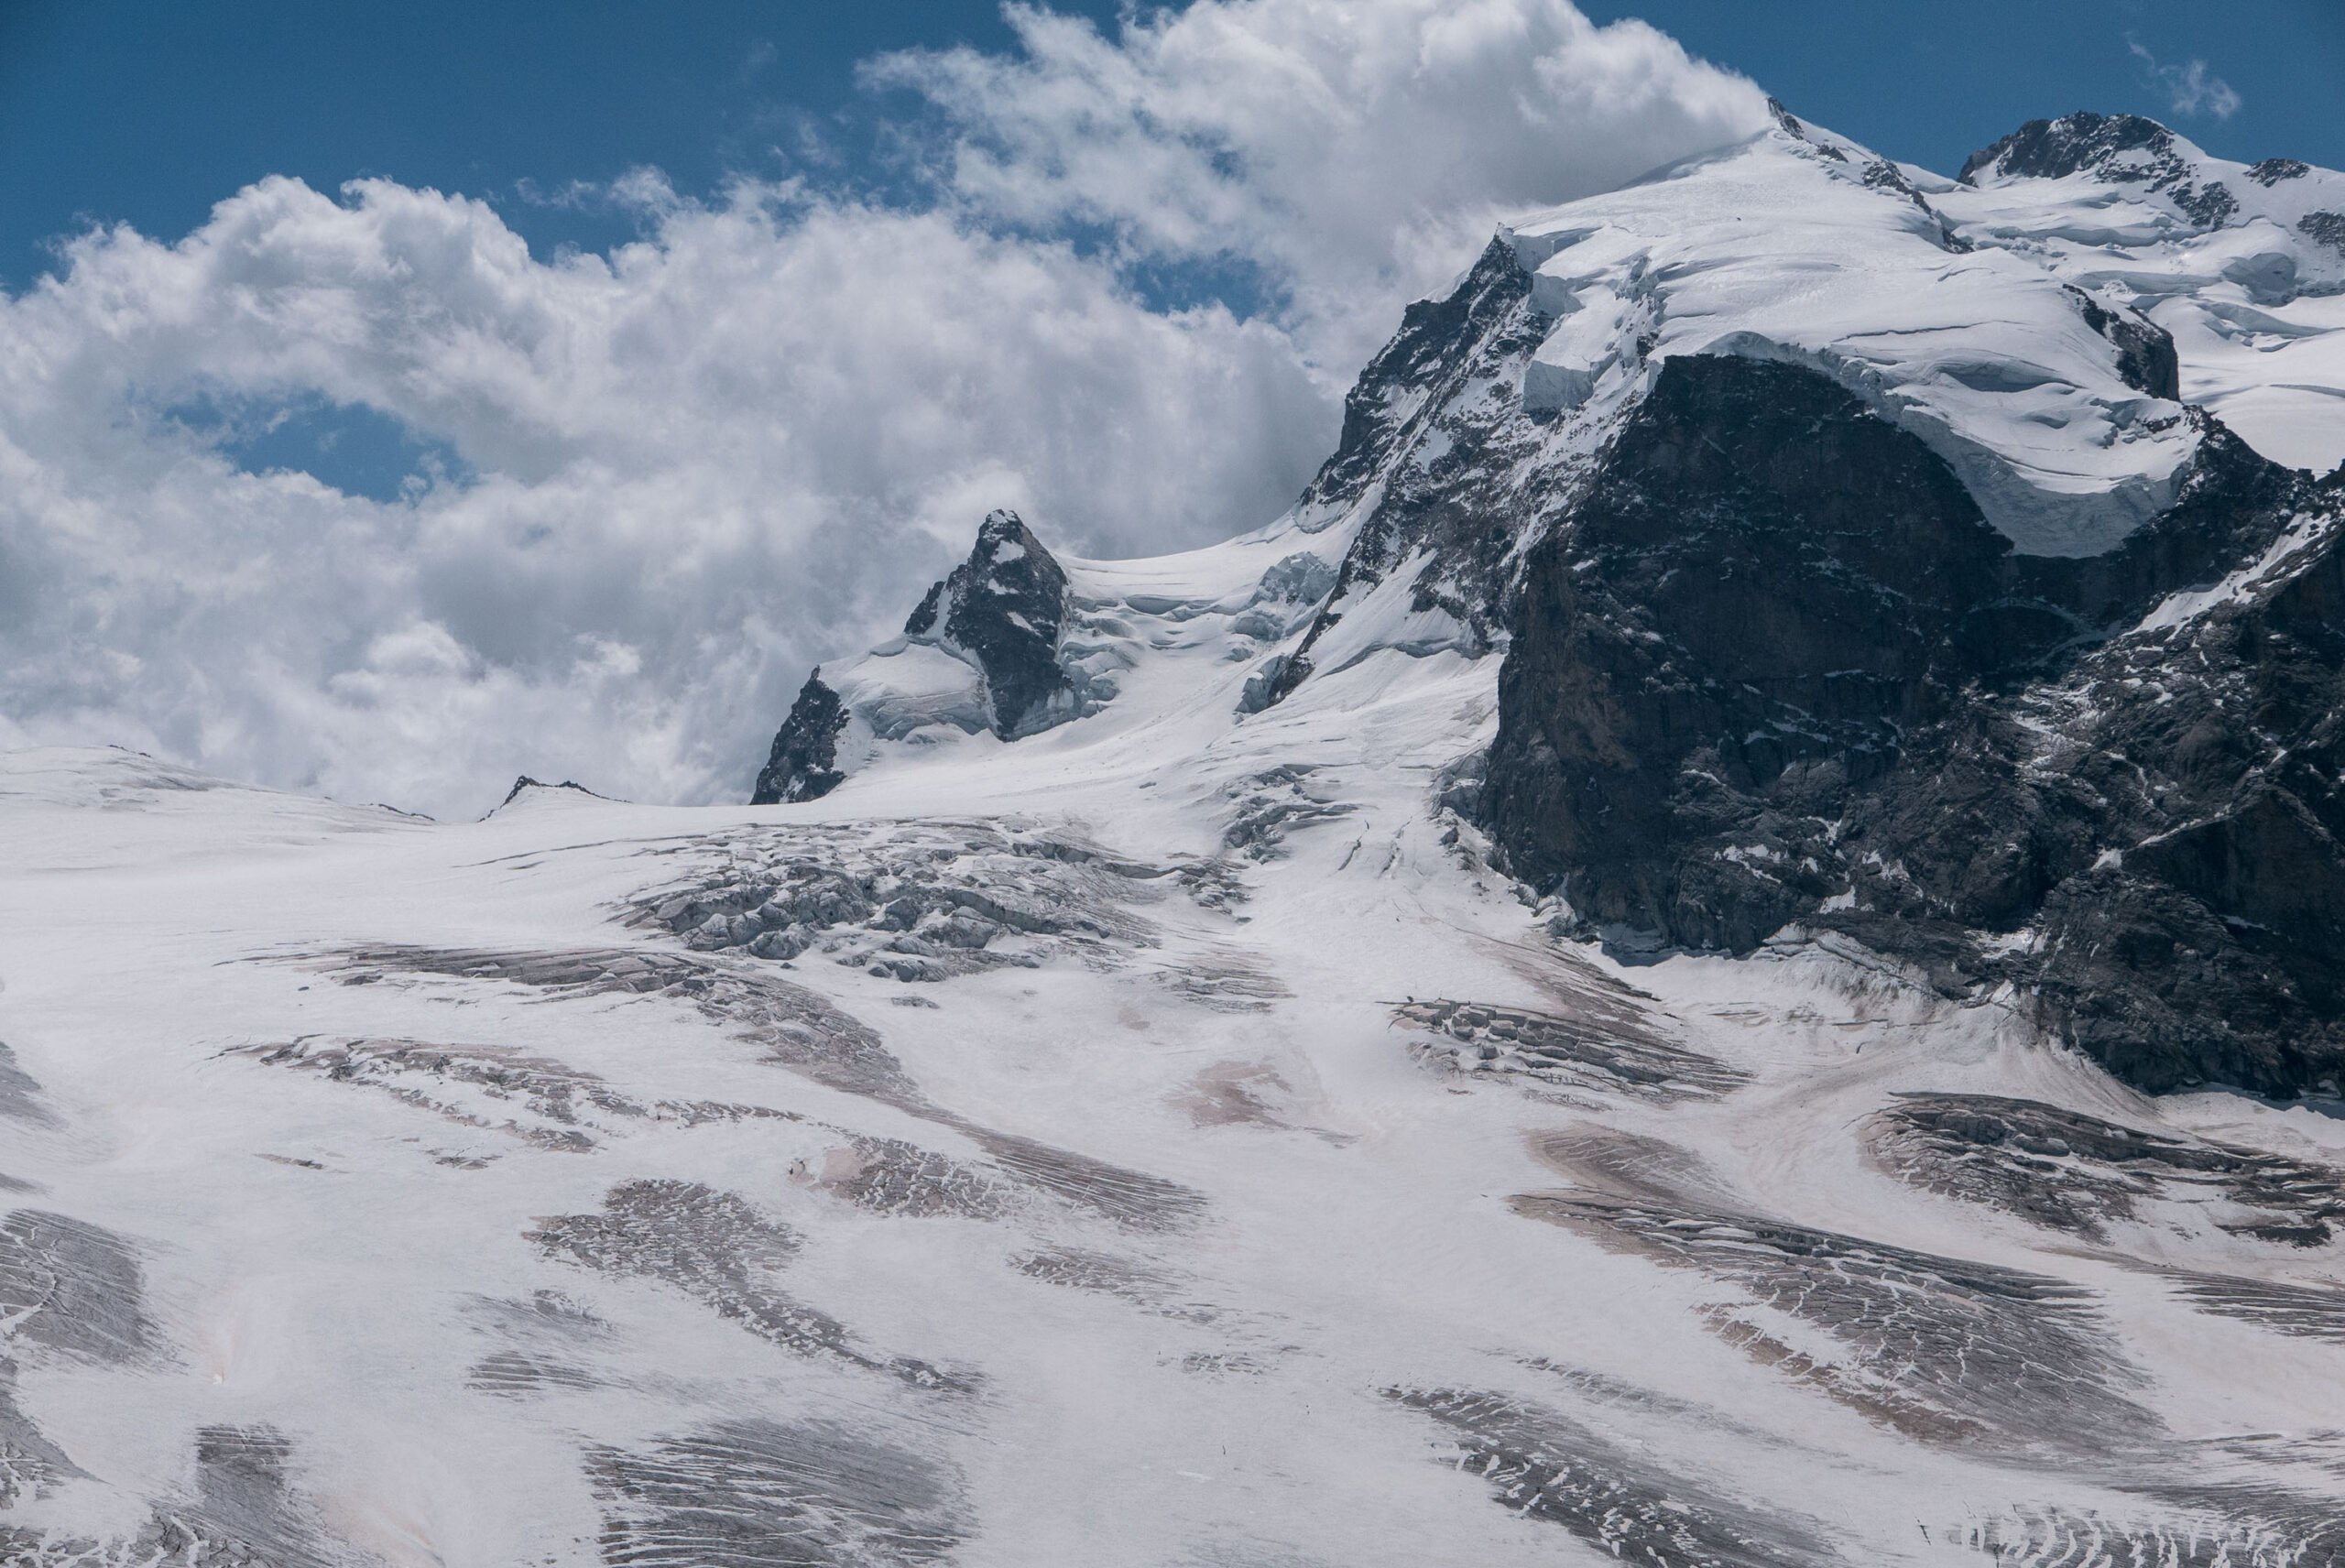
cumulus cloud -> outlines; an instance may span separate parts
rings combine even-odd
[[[370,180],[330,196],[281,178],[236,192],[175,245],[115,227],[71,241],[61,272],[0,303],[0,743],[119,741],[267,783],[457,815],[484,806],[524,769],[644,800],[737,799],[805,668],[884,636],[994,505],[1013,505],[1074,553],[1145,553],[1204,543],[1275,517],[1332,441],[1342,383],[1410,296],[1447,281],[1502,212],[1561,200],[1741,133],[1758,113],[1755,89],[1692,60],[1642,24],[1598,29],[1554,0],[1204,0],[1107,37],[1042,12],[1015,11],[1020,53],[898,55],[871,69],[934,106],[905,143],[938,178],[921,206],[747,183],[709,201],[682,200],[649,171],[605,193],[641,212],[646,238],[608,254],[538,259],[485,203]],[[322,462],[275,469],[264,434],[380,425],[416,459],[406,485],[370,493]],[[1151,307],[1134,281],[1151,265],[1245,268],[1275,309]]]
[[[1082,20],[1013,3],[1005,12],[1023,48],[1012,57],[961,49],[888,55],[865,67],[874,83],[914,89],[942,114],[949,133],[930,153],[939,185],[980,212],[1046,233],[1073,223],[1106,230],[1128,258],[1240,265],[1255,270],[1309,349],[1348,372],[1391,329],[1396,302],[1444,286],[1474,255],[1500,218],[1616,187],[1666,162],[1751,134],[1765,125],[1764,94],[1747,79],[1693,59],[1672,38],[1633,18],[1598,27],[1564,0],[1208,0],[1128,21],[1112,39]]]
[[[893,212],[751,191],[714,210],[677,203],[647,243],[543,265],[481,203],[369,181],[340,201],[279,179],[224,201],[202,230],[169,247],[120,229],[77,242],[69,269],[0,311],[0,543],[10,581],[0,694],[22,737],[103,734],[275,782],[450,810],[519,770],[563,772],[638,796],[688,799],[745,778],[757,736],[813,659],[864,642],[958,550],[988,505],[1017,504],[1079,553],[1200,543],[1272,516],[1305,474],[1328,413],[1281,334],[1217,308],[1153,314],[1063,246],[987,238],[937,214]],[[377,410],[450,447],[476,479],[423,485],[388,504],[342,494],[302,472],[244,473],[191,424],[185,410],[311,397]]]
[[[2138,40],[2128,39],[2131,52],[2140,61],[2148,79],[2166,93],[2171,112],[2186,115],[2211,113],[2218,120],[2226,120],[2242,106],[2243,99],[2227,82],[2213,73],[2205,60],[2194,59],[2182,65],[2164,64]]]

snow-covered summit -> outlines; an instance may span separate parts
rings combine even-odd
[[[2214,158],[2169,129],[2140,117],[2079,114],[2031,124],[1971,158],[1957,180],[1932,188],[1929,198],[1969,242],[2026,258],[2066,282],[2142,312],[2172,333],[2180,359],[2182,397],[2214,411],[2268,458],[2324,472],[2345,461],[2345,174],[2280,157],[2248,165]]]
[[[1524,374],[1522,398],[1531,410],[1594,410],[1600,419],[1645,392],[1662,363],[1685,354],[1782,358],[1822,371],[1936,451],[1960,474],[1991,521],[2029,554],[2098,555],[2172,502],[2176,479],[2198,445],[2151,343],[2157,335],[2121,300],[2091,299],[2028,257],[1963,239],[1909,178],[1887,158],[1787,115],[1742,144],[1675,165],[1623,190],[1570,203],[1512,224],[1507,234],[1532,278],[1532,303],[1555,321]]]

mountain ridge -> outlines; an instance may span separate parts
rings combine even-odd
[[[2336,488],[2268,461],[2182,394],[2183,360],[2157,296],[2009,254],[2010,236],[1946,203],[1968,190],[2011,207],[2030,190],[2080,181],[2147,205],[2159,247],[2277,224],[2230,194],[2231,183],[2321,193],[2341,177],[2263,166],[2230,172],[2154,121],[2082,114],[2032,123],[1968,159],[1958,181],[1915,175],[1773,104],[1772,131],[1499,233],[1446,299],[1416,303],[1349,393],[1339,443],[1274,534],[1343,542],[1331,583],[1303,625],[1261,657],[1237,703],[1238,717],[1274,711],[1306,684],[1385,650],[1499,659],[1499,724],[1489,758],[1476,764],[1474,816],[1497,857],[1541,895],[1560,896],[1573,931],[1639,950],[1753,951],[1794,926],[1858,938],[1958,997],[2012,986],[2034,997],[2046,1028],[2142,1085],[2167,1090],[2212,1078],[2287,1094],[2339,1082],[2345,988],[2318,956],[2345,928],[2298,911],[2277,956],[2252,954],[2284,896],[2197,876],[2121,880],[2143,924],[2119,947],[2197,955],[2228,975],[2189,1004],[2144,1001],[2180,984],[2172,961],[2078,977],[2048,915],[2109,878],[2097,867],[2189,819],[2186,797],[2220,817],[2221,781],[2197,772],[2159,808],[2094,823],[2072,780],[2056,832],[2009,733],[2077,672],[2138,658],[2136,629],[2165,598],[2207,587],[2335,512]],[[1977,833],[2017,834],[2010,866],[1991,876],[1918,816],[1952,768],[2006,779],[1965,808]],[[1627,554],[1589,579],[1591,507],[1620,517],[1621,504],[1659,507],[1640,550],[1675,563],[1655,579]],[[1671,518],[1716,518],[1750,504],[1776,520],[1699,536],[1770,543],[1775,567],[1729,566]],[[1822,315],[1786,310],[1767,280],[1813,265],[1858,282]],[[1792,461],[1828,428],[1864,450],[1863,459],[1812,458],[1761,504],[1739,478]],[[1591,591],[1621,629],[1601,660],[1576,628]],[[2339,822],[2318,828],[2304,876],[2337,875]],[[1715,472],[1656,456],[1733,448],[1739,461]],[[1829,501],[1843,461],[1862,471],[1862,505]],[[1915,592],[1951,572],[1966,585],[1925,615]],[[1676,447],[1641,435],[1667,416],[1693,422]],[[2299,245],[2306,298],[2327,299],[2318,257]],[[2140,730],[2121,702],[2094,718],[2100,734]],[[2237,1018],[2245,1032],[2194,1039],[2192,1018]],[[2034,338],[1967,323],[2001,314],[2034,323]],[[2251,293],[2230,256],[2210,289]],[[2097,985],[2130,1021],[2089,1017]],[[1772,203],[1800,206],[1779,232],[1762,230]],[[1894,864],[1914,885],[1892,887],[1873,869]],[[2325,545],[2286,558],[2318,572]],[[1714,189],[1746,203],[1721,220]],[[1754,703],[1699,693],[1767,690]]]

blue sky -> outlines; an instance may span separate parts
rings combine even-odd
[[[889,185],[887,123],[921,106],[857,86],[856,63],[884,50],[962,44],[999,51],[1014,44],[998,6],[981,0],[868,0],[856,5],[521,0],[321,5],[313,0],[8,0],[0,6],[0,281],[16,289],[55,262],[47,242],[92,222],[127,221],[147,234],[172,239],[200,224],[213,202],[265,174],[292,174],[324,191],[365,174],[487,198],[533,245],[601,248],[635,232],[629,214],[551,197],[646,164],[664,170],[682,192],[707,192],[734,172]],[[1913,0],[1585,0],[1593,20],[1643,16],[1702,56],[1751,76],[1804,114],[1892,155],[1951,172],[1968,152],[2030,118],[2086,107],[2160,116],[2220,155],[2250,160],[2277,154],[2345,166],[2345,6],[2335,0],[1966,0],[1954,5]],[[2238,94],[2235,111],[2178,110],[2176,88],[2194,60]],[[1053,8],[1115,26],[1115,4],[1057,0]]]
[[[1674,36],[1691,50],[1751,75],[1802,114],[1897,158],[1955,174],[1965,156],[2029,120],[2084,109],[2142,114],[2167,123],[2218,156],[2248,161],[2282,155],[2345,168],[2345,10],[2336,0],[1650,0],[1631,5],[1590,0],[1580,7],[1597,21],[1638,15]],[[2194,60],[2236,93],[2240,104],[2225,115],[2203,100],[2190,109],[2176,104]]]
[[[16,287],[52,261],[43,241],[90,222],[128,221],[147,234],[173,238],[198,225],[215,201],[266,174],[293,174],[322,191],[369,174],[488,198],[535,244],[601,248],[633,233],[625,216],[547,201],[576,182],[602,183],[635,166],[657,166],[686,192],[708,191],[733,172],[884,180],[873,133],[891,104],[856,84],[858,60],[912,46],[1009,48],[999,6],[983,0],[876,0],[867,4],[636,3],[632,0],[403,0],[398,5],[299,0],[6,0],[0,4],[0,278]],[[1057,5],[1113,24],[1114,4]]]

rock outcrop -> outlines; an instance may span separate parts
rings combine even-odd
[[[905,624],[903,637],[841,668],[845,674],[827,682],[818,666],[800,691],[753,788],[752,805],[810,801],[830,793],[867,757],[872,745],[933,724],[969,735],[988,729],[1004,741],[1016,739],[1079,715],[1113,688],[1059,655],[1072,614],[1066,572],[1013,510],[998,509],[984,518],[969,558],[930,589]]]
[[[2345,763],[2337,729],[2345,718],[2345,488],[2267,463],[2201,412],[2201,450],[2173,508],[2110,553],[2087,559],[2022,556],[1986,523],[1947,464],[1822,376],[1791,365],[1727,358],[1670,360],[1565,523],[1532,554],[1515,618],[1480,811],[1519,876],[1565,898],[1576,924],[1625,944],[1747,953],[1786,931],[1838,931],[1914,965],[1950,996],[1984,996],[2009,983],[2054,1031],[2144,1089],[2220,1082],[2291,1094],[2345,1073]]]
[[[1480,651],[1502,625],[1497,608],[1507,574],[1507,558],[1524,523],[1559,486],[1563,475],[1530,467],[1525,493],[1524,460],[1536,452],[1541,432],[1522,419],[1512,397],[1472,398],[1476,386],[1515,383],[1550,323],[1529,301],[1531,277],[1502,236],[1494,239],[1448,298],[1410,304],[1400,330],[1365,369],[1347,396],[1340,441],[1297,505],[1304,518],[1333,520],[1358,509],[1366,512],[1329,597],[1295,648],[1280,656],[1246,711],[1258,711],[1288,696],[1318,665],[1318,645],[1343,619],[1347,606],[1420,551],[1432,562],[1410,588],[1414,611],[1443,611],[1457,624],[1462,645]]]
[[[1967,159],[1958,177],[1961,184],[1977,184],[1985,177],[2059,179],[2088,172],[2112,182],[2139,184],[2169,199],[2180,212],[2202,228],[2219,228],[2239,212],[2239,201],[2224,184],[2201,179],[2173,133],[2159,123],[2133,114],[2105,115],[2080,111],[2056,119],[2033,121]]]
[[[1019,738],[1074,715],[1077,705],[1071,681],[1056,658],[1066,615],[1067,578],[1063,569],[1013,510],[998,509],[985,518],[969,559],[932,588],[904,625],[908,639],[936,645],[975,664],[984,675],[993,731],[1004,740]]]
[[[837,737],[847,723],[847,714],[838,694],[823,681],[819,665],[809,676],[774,740],[769,760],[756,779],[751,805],[804,802],[824,796],[844,779],[836,766]]]

